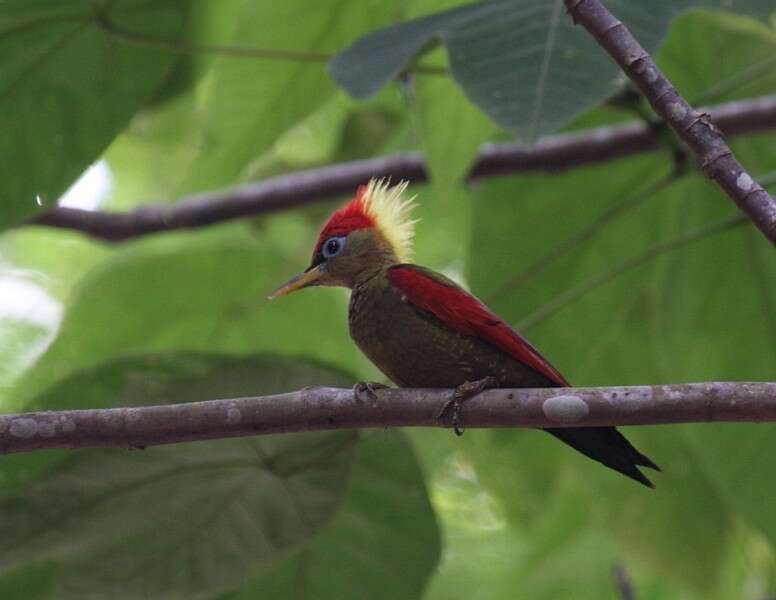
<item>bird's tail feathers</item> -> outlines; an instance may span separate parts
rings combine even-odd
[[[660,471],[660,469],[653,461],[640,452],[614,427],[594,427],[590,428],[549,428],[545,430],[588,457],[635,480],[648,487],[654,488],[654,484],[639,470],[638,466],[645,467]]]

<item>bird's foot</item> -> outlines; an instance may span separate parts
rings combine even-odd
[[[369,400],[373,400],[377,398],[376,389],[388,389],[387,385],[382,384],[375,382],[369,382],[364,381],[356,383],[353,387],[353,393],[357,402],[365,402]]]
[[[474,381],[466,382],[456,387],[452,398],[445,403],[439,413],[437,418],[441,420],[450,412],[451,417],[451,421],[455,434],[459,436],[463,434],[460,411],[462,404],[467,400],[478,395],[484,390],[498,386],[498,380],[492,376],[488,376],[482,379]]]

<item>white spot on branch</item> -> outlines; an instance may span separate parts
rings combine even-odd
[[[672,118],[676,120],[680,120],[684,118],[687,113],[687,109],[683,104],[676,102],[669,104],[669,108]]]
[[[56,428],[55,423],[47,421],[41,421],[37,427],[37,433],[42,437],[48,438],[53,437],[56,433]]]
[[[754,182],[751,176],[745,172],[741,172],[736,181],[737,186],[744,191],[748,191],[753,187]]]
[[[227,423],[231,425],[235,425],[241,422],[242,417],[241,413],[239,409],[235,407],[230,407],[227,411]]]
[[[15,437],[23,439],[34,437],[38,430],[38,424],[33,418],[17,418],[12,421],[9,430],[10,434]]]
[[[71,419],[67,417],[62,416],[59,421],[59,425],[63,433],[73,433],[76,429],[76,423]]]
[[[587,416],[589,412],[588,404],[580,397],[575,395],[561,395],[549,398],[542,404],[542,409],[546,417],[553,421],[561,423],[572,423],[577,422]]]

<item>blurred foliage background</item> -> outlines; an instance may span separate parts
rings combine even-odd
[[[502,0],[461,9],[457,0],[258,2],[250,0],[14,0],[0,4],[0,401],[4,410],[81,408],[198,400],[382,379],[347,337],[345,291],[322,288],[268,304],[265,293],[307,264],[317,229],[335,202],[108,246],[73,232],[21,225],[29,217],[56,204],[103,210],[126,210],[309,167],[420,149],[429,161],[430,184],[413,186],[420,202],[416,261],[454,276],[524,331],[576,385],[623,385],[715,380],[773,380],[776,369],[776,258],[771,247],[749,223],[715,226],[736,215],[736,207],[692,167],[675,177],[671,149],[553,174],[523,174],[463,183],[480,144],[634,120],[636,110],[605,102],[623,83],[602,52],[566,21],[561,2]],[[665,470],[650,492],[532,431],[469,431],[460,439],[445,431],[341,432],[189,444],[138,451],[39,452],[0,459],[0,597],[7,598],[256,598],[593,599],[622,597],[612,574],[615,564],[626,568],[638,599],[763,599],[776,592],[776,439],[770,426],[728,424],[632,428],[627,435]],[[707,104],[776,93],[776,26],[770,1],[678,2],[614,1],[606,3],[632,27],[685,98]],[[761,132],[732,142],[743,164],[756,176],[776,171],[776,133]],[[541,258],[593,224],[595,233],[553,262]],[[340,55],[326,72],[328,60],[371,31],[429,14],[414,24],[385,31]],[[434,48],[396,79],[416,53],[440,37],[447,46]],[[231,56],[223,47],[253,48],[253,56]],[[692,232],[693,243],[674,243]]]

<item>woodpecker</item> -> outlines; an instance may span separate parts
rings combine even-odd
[[[348,318],[350,335],[360,349],[386,377],[400,387],[433,388],[457,388],[453,408],[453,422],[458,434],[460,402],[488,387],[565,387],[571,385],[529,342],[479,300],[444,275],[410,262],[415,222],[411,216],[414,198],[406,198],[406,181],[391,187],[387,181],[373,179],[365,186],[359,187],[354,198],[332,214],[323,227],[315,245],[310,266],[275,291],[269,298],[282,296],[309,286],[343,286],[351,289]],[[660,468],[640,452],[614,427],[572,428],[543,429],[582,454],[647,486],[655,487],[638,467]],[[372,383],[366,385],[368,393],[372,391]]]

